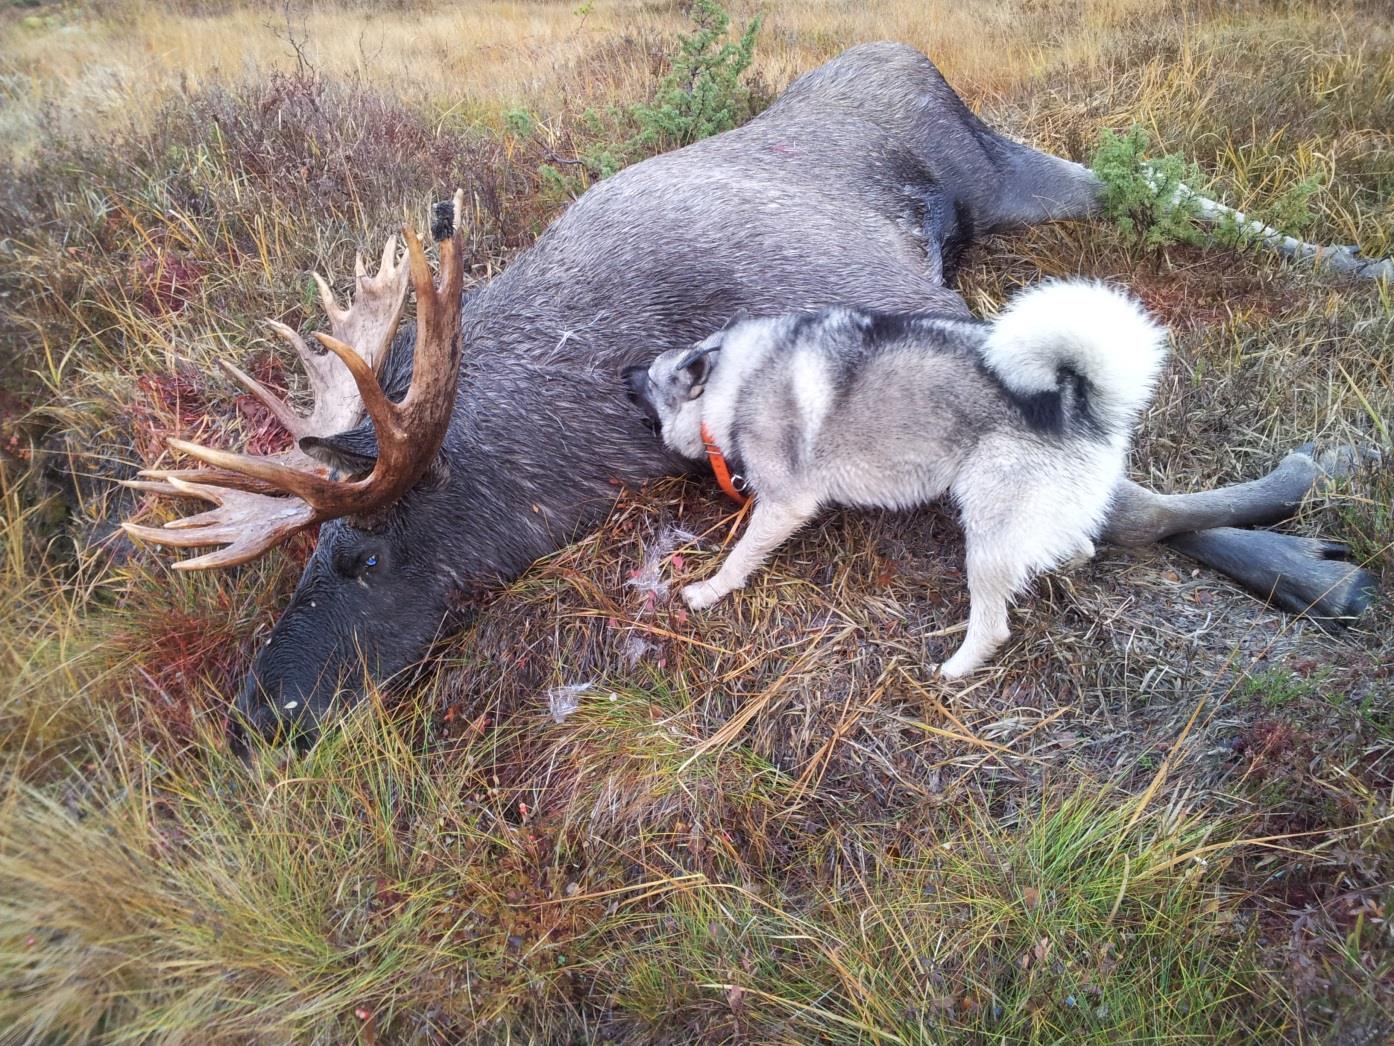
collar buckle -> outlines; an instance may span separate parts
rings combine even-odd
[[[710,464],[719,486],[736,504],[743,505],[750,499],[743,492],[746,488],[745,478],[739,475],[733,476],[723,453],[713,437],[707,425],[704,421],[700,428],[700,435]]]

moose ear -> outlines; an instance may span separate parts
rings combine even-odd
[[[688,376],[688,399],[695,399],[703,393],[705,385],[716,356],[721,347],[721,337],[714,335],[692,349],[676,363],[675,370]]]
[[[300,439],[299,446],[304,453],[328,466],[341,476],[355,476],[369,473],[377,462],[378,447],[375,433],[370,423],[327,437],[305,436]]]

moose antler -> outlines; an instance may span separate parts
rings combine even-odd
[[[154,528],[123,522],[123,530],[141,540],[177,547],[224,545],[221,549],[174,565],[186,571],[246,563],[300,530],[332,518],[367,513],[393,503],[417,482],[440,449],[453,408],[460,353],[460,299],[463,283],[461,216],[463,193],[455,193],[455,232],[441,244],[440,286],[436,286],[419,239],[410,228],[405,229],[406,258],[394,264],[395,237],[388,240],[378,274],[370,279],[358,257],[359,291],[349,309],[340,308],[323,280],[316,276],[333,334],[314,334],[324,351],[315,352],[290,328],[272,321],[273,328],[295,347],[305,365],[316,397],[310,416],[302,417],[266,388],[231,364],[222,362],[297,437],[333,434],[357,424],[365,410],[377,430],[378,456],[371,472],[360,480],[332,478],[297,451],[268,456],[244,455],[169,438],[170,448],[214,467],[207,470],[152,470],[127,485],[155,493],[189,495],[213,502],[216,508]],[[376,375],[392,339],[404,305],[408,275],[417,295],[417,336],[411,384],[400,404],[389,401]],[[354,396],[331,356],[343,362]]]

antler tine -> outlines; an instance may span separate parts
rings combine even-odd
[[[317,427],[315,415],[305,418],[299,415],[283,400],[229,361],[219,360],[220,365],[253,393],[291,434],[297,445],[302,437],[329,430]],[[205,472],[197,472],[180,478],[215,482],[219,485],[266,493],[280,489],[228,470],[217,470],[217,479],[213,479]],[[309,470],[318,474],[325,472],[321,464],[294,446],[288,450],[258,457],[300,470]],[[378,390],[375,380],[370,378],[373,390]],[[361,363],[356,354],[350,353],[354,360]]]
[[[310,362],[318,359],[319,355],[307,345],[297,332],[282,322],[272,319],[267,319],[263,322],[289,344],[293,347],[302,361],[308,366]]]
[[[337,329],[345,323],[349,315],[349,310],[340,307],[327,281],[317,272],[312,272],[311,275],[318,288],[321,305],[331,322],[331,326]]]
[[[376,377],[365,361],[350,346],[323,332],[315,332],[314,337],[346,366],[355,383],[367,413],[373,418],[375,427],[381,428],[381,417],[390,416],[392,405],[385,395]]]
[[[333,336],[353,347],[376,372],[394,333],[404,305],[408,286],[406,265],[396,261],[397,242],[395,236],[389,236],[384,246],[378,272],[370,277],[360,252],[355,259],[355,292],[347,309],[341,308],[324,278],[317,273],[312,274],[319,289],[321,301],[329,318]]]
[[[440,283],[434,281],[419,238],[407,228],[405,257],[397,260],[395,238],[388,239],[377,275],[366,277],[361,258],[357,260],[359,291],[350,309],[340,309],[323,278],[315,276],[335,333],[315,335],[328,352],[316,354],[294,330],[273,320],[268,323],[302,357],[317,395],[315,410],[307,419],[299,416],[281,399],[233,364],[222,365],[255,395],[295,435],[339,432],[357,422],[319,428],[345,402],[344,375],[331,356],[344,365],[359,414],[365,406],[377,429],[379,453],[371,474],[359,480],[335,481],[318,469],[302,467],[297,450],[269,456],[237,454],[170,438],[169,447],[213,467],[207,470],[146,470],[130,487],[153,493],[191,495],[214,503],[216,508],[155,528],[124,522],[122,527],[136,539],[177,547],[224,544],[220,550],[175,565],[185,571],[245,563],[298,530],[335,517],[370,512],[399,499],[429,467],[445,437],[453,408],[460,355],[460,298],[463,286],[462,236],[459,227],[464,195],[456,192],[454,233],[441,246]],[[418,300],[417,346],[410,388],[400,404],[391,403],[374,374],[393,334],[405,302],[408,277],[415,287]],[[337,393],[337,403],[326,402],[325,392]]]
[[[391,235],[385,242],[377,273],[369,276],[361,253],[355,257],[355,290],[347,309],[340,306],[326,280],[319,273],[312,273],[333,336],[365,361],[373,375],[380,370],[404,310],[408,287],[408,267],[405,260],[397,260],[397,238]],[[324,353],[314,351],[288,327],[273,323],[273,329],[296,348],[306,369],[315,403],[303,426],[305,434],[326,435],[350,429],[361,421],[365,408],[356,395],[355,383]]]
[[[304,420],[298,415],[281,399],[255,379],[227,360],[218,360],[219,364],[231,375],[248,389],[298,441],[301,436],[307,434],[304,429]]]
[[[176,479],[262,494],[275,495],[284,493],[283,488],[273,483],[234,470],[221,468],[173,469],[152,468],[141,470],[138,475],[152,481],[166,481]],[[265,456],[265,460],[276,462],[294,468],[302,468],[327,477],[330,471],[323,465],[297,449],[289,449],[282,452]]]
[[[407,229],[408,254],[417,295],[417,340],[412,379],[408,392],[399,404],[387,404],[399,428],[410,435],[410,444],[398,448],[399,455],[407,461],[419,461],[424,453],[423,468],[435,454],[444,438],[454,403],[460,355],[460,297],[463,286],[462,235],[458,226],[453,235],[440,244],[441,261],[439,287],[433,281],[419,240],[413,231]],[[382,460],[384,442],[380,427],[379,449]]]
[[[269,319],[263,322],[294,348],[302,362],[314,393],[314,404],[308,417],[298,414],[284,401],[227,360],[218,361],[230,374],[245,386],[271,411],[297,442],[305,436],[334,434],[352,428],[361,420],[366,405],[362,400],[362,382],[353,376],[351,385],[346,385],[335,358],[363,361],[363,355],[353,347],[338,343],[346,352],[327,353],[310,348],[297,332],[279,321]],[[295,455],[298,464],[313,465],[312,459],[304,455]],[[369,380],[375,391],[378,387],[376,380],[369,369]],[[317,332],[315,338],[324,337]]]
[[[408,285],[408,268],[405,260],[396,261],[397,238],[391,235],[386,241],[377,275],[368,276],[361,255],[356,259],[357,289],[349,308],[340,308],[323,276],[312,273],[334,337],[364,361],[374,375],[380,369],[404,310]],[[267,320],[268,326],[295,349],[306,371],[314,401],[309,415],[292,424],[278,411],[277,415],[298,439],[306,435],[327,435],[348,430],[362,421],[365,406],[359,397],[357,380],[344,373],[333,356],[311,348],[295,331],[278,321]]]
[[[211,448],[170,437],[167,442],[172,449],[219,469],[238,473],[327,509],[336,504],[343,485],[310,471],[287,464],[273,456],[248,455]]]
[[[127,485],[158,493],[174,493],[202,498],[215,504],[214,509],[165,524],[161,529],[125,522],[121,524],[123,530],[138,540],[179,548],[224,545],[220,550],[174,564],[175,569],[193,571],[241,564],[256,558],[294,533],[320,521],[313,507],[298,498],[275,497],[171,479],[167,486],[129,481]]]
[[[138,475],[155,477],[147,480],[119,480],[119,484],[130,489],[157,494],[173,494],[178,493],[178,488],[174,487],[171,483],[159,481],[166,477],[151,470],[142,470]],[[123,528],[126,523],[122,523]]]
[[[351,386],[346,384],[334,358],[323,352],[311,348],[297,332],[280,321],[268,319],[265,324],[296,350],[311,386],[313,401],[309,416],[296,416],[296,423],[286,425],[298,441],[302,436],[332,434],[352,428],[362,420],[363,408]]]

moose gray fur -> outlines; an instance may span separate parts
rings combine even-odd
[[[294,596],[257,657],[237,704],[244,721],[263,733],[313,725],[337,701],[343,705],[362,690],[362,672],[384,680],[418,661],[446,620],[475,594],[514,576],[604,518],[620,484],[636,484],[689,467],[665,449],[627,398],[621,372],[672,348],[696,344],[739,312],[766,315],[846,304],[888,312],[925,311],[969,317],[964,300],[949,286],[963,248],[996,229],[1095,214],[1098,184],[1087,168],[1010,141],[976,119],[925,57],[909,47],[883,43],[856,47],[795,81],[767,111],[743,127],[635,165],[589,189],[502,275],[463,299],[459,338],[463,351],[453,410],[436,467],[386,511],[326,523]],[[1101,536],[1116,544],[1137,545],[1187,532],[1185,554],[1230,570],[1252,588],[1304,607],[1320,597],[1332,616],[1357,615],[1370,597],[1370,577],[1291,538],[1227,531],[1213,543],[1203,529],[1270,523],[1289,514],[1323,473],[1314,455],[1300,450],[1259,481],[1202,494],[1165,496],[1123,481]],[[301,447],[353,474],[371,468],[377,455],[373,427],[367,424],[343,433],[302,437]],[[389,396],[400,395],[411,361],[414,330],[399,330],[381,378]]]

